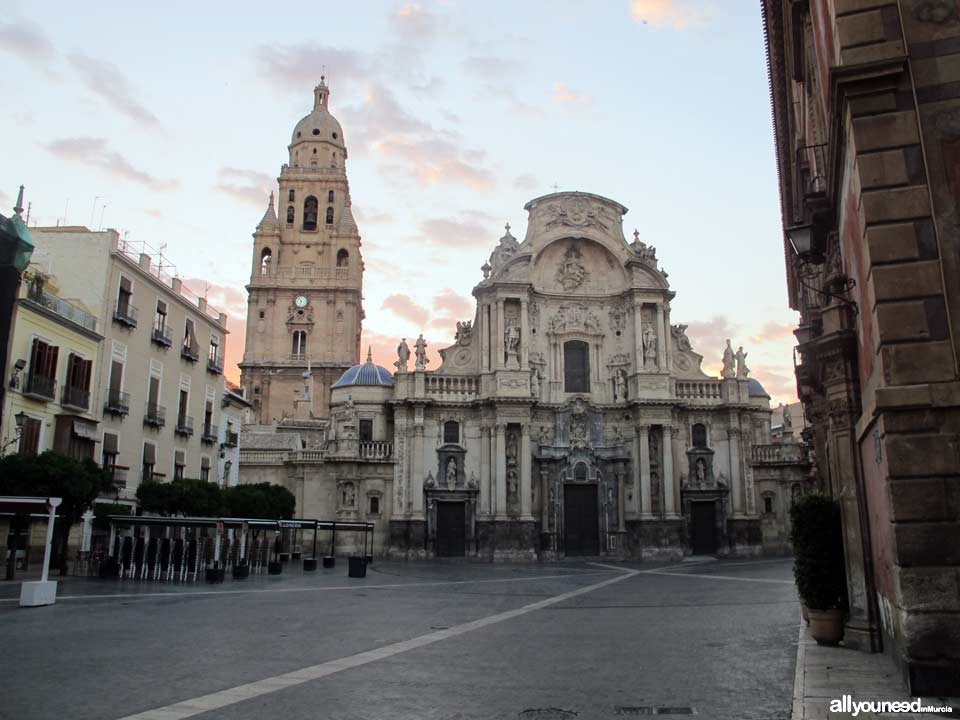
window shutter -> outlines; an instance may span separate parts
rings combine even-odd
[[[90,391],[90,386],[92,371],[92,360],[81,360],[80,383],[79,388],[85,391]]]
[[[144,443],[143,458],[143,463],[146,465],[155,465],[156,459],[156,447],[151,443]]]
[[[121,292],[127,293],[131,293],[132,289],[132,285],[130,280],[125,277],[121,277],[120,282],[120,288]]]
[[[105,433],[103,437],[103,447],[102,451],[105,456],[118,454],[118,436],[110,433]]]
[[[52,347],[48,346],[48,358],[46,376],[51,379],[56,379],[57,362],[58,362],[59,347]]]
[[[210,461],[208,457],[204,456],[202,457],[201,458],[201,468],[204,469],[209,469],[210,465]]]
[[[185,464],[184,457],[184,451],[175,451],[175,465],[183,466]]]

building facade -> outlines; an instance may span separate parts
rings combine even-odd
[[[960,386],[957,363],[960,338],[960,161],[960,98],[956,89],[960,10],[956,2],[941,0],[813,0],[806,2],[763,0],[776,143],[790,307],[800,311],[796,371],[798,391],[811,427],[819,475],[842,508],[850,611],[844,641],[848,646],[889,653],[899,664],[913,694],[960,695],[960,437]]]
[[[216,312],[169,273],[171,265],[147,246],[123,242],[115,231],[92,232],[83,227],[32,228],[38,251],[60,282],[61,292],[96,318],[104,336],[99,362],[94,371],[99,389],[91,410],[101,421],[96,459],[113,469],[117,501],[133,501],[139,482],[183,477],[218,481],[224,391],[223,360],[227,333],[225,314]]]
[[[276,218],[273,197],[255,234],[243,382],[260,424],[243,435],[240,481],[284,483],[296,496],[300,516],[374,521],[376,551],[400,557],[469,556],[491,559],[549,559],[566,555],[671,558],[688,554],[753,555],[764,551],[763,513],[758,509],[757,473],[765,467],[765,501],[782,493],[783,466],[805,464],[805,457],[764,454],[771,444],[769,396],[749,374],[743,349],[726,344],[722,378],[707,377],[682,325],[671,324],[673,292],[651,246],[624,237],[622,219],[628,210],[614,200],[587,193],[557,193],[529,201],[526,236],[521,242],[507,230],[490,256],[474,289],[476,313],[459,324],[454,345],[440,350],[441,367],[427,371],[424,338],[400,339],[395,373],[356,356],[362,311],[358,302],[362,276],[359,233],[350,213],[341,129],[327,109],[328,88],[317,86],[314,111],[298,123],[280,179],[281,220]],[[324,231],[313,229],[315,200],[333,197]],[[778,535],[767,550],[782,551],[783,538]],[[341,550],[350,551],[353,538],[343,536]]]

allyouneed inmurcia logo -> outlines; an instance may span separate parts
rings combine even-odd
[[[919,698],[909,701],[854,701],[850,695],[845,695],[840,698],[831,700],[829,709],[831,713],[839,712],[848,713],[855,718],[861,713],[916,713],[920,712],[931,713],[952,713],[952,707],[946,706],[927,705]]]

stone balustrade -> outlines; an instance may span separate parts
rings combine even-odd
[[[240,449],[240,460],[241,464],[254,465],[259,465],[282,464],[285,459],[287,454],[287,450],[250,450]]]
[[[677,398],[687,400],[714,402],[720,403],[721,399],[721,381],[710,379],[712,380],[694,381],[689,381],[677,380],[675,384]]]
[[[779,464],[782,463],[802,463],[806,462],[806,455],[802,445],[792,444],[778,444],[756,445],[752,446],[752,462],[757,463]]]
[[[388,459],[392,457],[393,444],[389,442],[379,441],[359,442],[359,456],[364,459]]]
[[[426,382],[425,389],[426,394],[440,400],[467,400],[475,398],[478,394],[479,388],[479,378],[467,376],[450,376],[429,374],[425,378]]]

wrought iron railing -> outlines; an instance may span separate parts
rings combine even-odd
[[[46,308],[66,319],[92,332],[96,332],[97,321],[94,316],[44,289],[31,284],[28,289],[27,296],[29,300]]]
[[[56,379],[32,372],[28,372],[25,379],[23,394],[37,399],[46,400],[55,400]]]
[[[171,329],[167,326],[154,324],[152,329],[151,340],[158,345],[168,348],[172,346],[172,336]]]
[[[90,391],[82,388],[65,385],[62,390],[61,401],[61,405],[83,410],[88,410],[90,406]]]
[[[175,434],[176,434],[188,437],[194,435],[194,418],[191,416],[182,415],[178,416],[175,428]]]
[[[165,426],[165,416],[166,408],[154,403],[147,403],[144,418],[144,424],[157,428],[161,428]]]
[[[129,394],[125,392],[112,390],[109,393],[104,407],[105,411],[115,415],[123,416],[129,413]]]
[[[130,328],[135,328],[138,323],[138,311],[136,307],[132,305],[127,301],[118,301],[114,306],[113,320]]]

